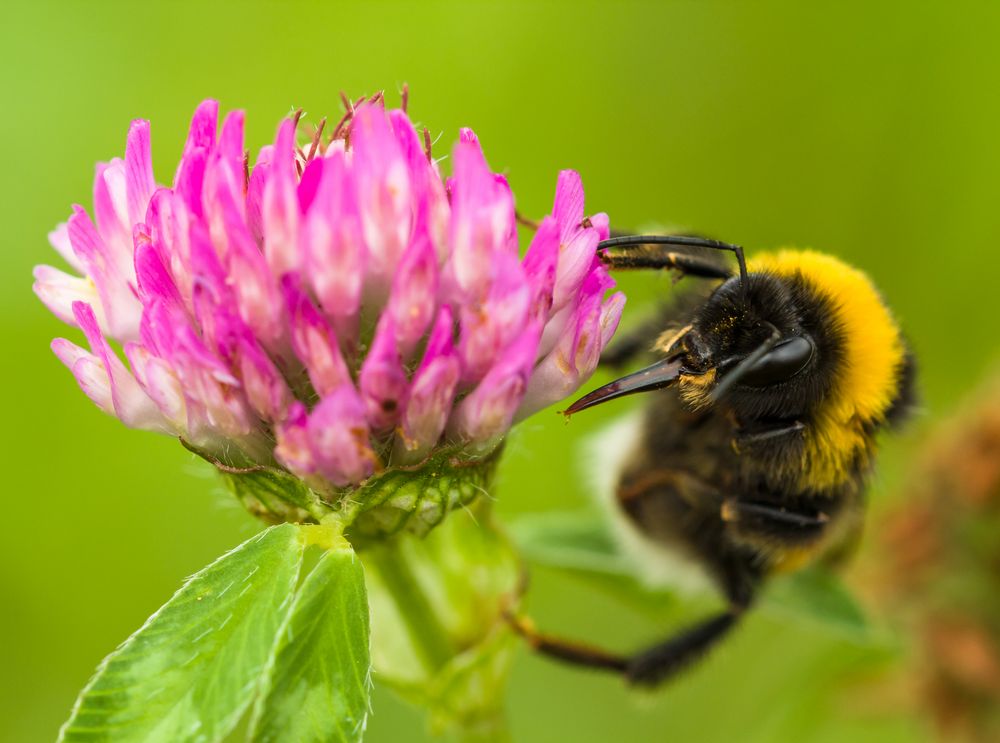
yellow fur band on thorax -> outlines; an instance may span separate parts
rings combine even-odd
[[[803,484],[815,488],[832,487],[847,477],[849,468],[859,455],[864,456],[867,445],[866,424],[881,422],[898,392],[899,377],[905,354],[903,342],[897,325],[872,283],[864,273],[831,256],[813,251],[783,250],[759,256],[750,262],[749,270],[784,277],[796,277],[825,301],[833,316],[830,320],[844,340],[843,351],[834,386],[818,411],[812,426],[806,433]]]

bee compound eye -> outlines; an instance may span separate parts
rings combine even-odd
[[[815,352],[813,340],[807,336],[797,336],[781,342],[752,365],[742,376],[738,383],[752,387],[764,387],[783,382],[792,378],[802,371],[810,362]]]

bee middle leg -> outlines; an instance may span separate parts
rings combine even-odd
[[[841,506],[840,500],[836,498],[825,499],[820,503],[790,499],[782,503],[736,498],[724,500],[719,512],[731,537],[737,542],[772,551],[776,548],[790,548],[805,547],[818,542],[826,535],[831,519],[835,517]]]

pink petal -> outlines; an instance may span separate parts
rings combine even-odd
[[[275,457],[287,468],[301,477],[307,478],[316,472],[316,464],[312,449],[308,427],[309,417],[305,406],[299,402],[294,402],[291,407],[286,418],[276,429],[277,442],[275,448]]]
[[[137,119],[132,122],[127,139],[125,158],[125,172],[128,219],[130,226],[144,219],[149,201],[156,186],[153,172],[150,143],[150,126],[148,121]]]
[[[624,295],[618,293],[603,301],[603,295],[614,283],[602,266],[585,280],[571,315],[554,347],[539,363],[534,371],[524,399],[514,419],[519,420],[570,395],[586,381],[596,368],[601,354],[617,327],[624,304]]]
[[[162,188],[153,193],[148,210],[147,217],[151,244],[158,254],[162,263],[168,270],[187,308],[192,310],[192,279],[190,271],[190,226],[192,218],[181,197],[170,189]]]
[[[414,375],[401,420],[400,432],[404,447],[414,460],[422,459],[439,440],[448,420],[461,371],[461,365],[453,346],[454,320],[449,306],[443,306],[439,312],[420,366]]]
[[[79,273],[85,273],[84,265],[75,254],[69,239],[68,227],[67,223],[63,222],[58,224],[48,235],[49,242],[68,264]]]
[[[380,320],[370,349],[362,366],[359,377],[359,388],[366,407],[368,420],[373,430],[379,434],[391,431],[399,419],[403,402],[406,396],[408,382],[396,344],[396,329],[390,315],[384,314]]]
[[[321,400],[309,415],[308,426],[311,453],[317,469],[327,480],[340,487],[359,483],[372,474],[377,459],[369,444],[369,432],[365,415],[365,405],[351,384],[346,384],[333,391]]]
[[[202,189],[208,156],[215,143],[215,135],[217,127],[218,101],[206,100],[199,105],[193,117],[182,157],[175,175],[174,187],[192,213],[200,217],[203,211],[202,202]]]
[[[610,223],[608,215],[605,213],[598,213],[589,217],[592,227],[597,230],[599,239],[601,241],[608,239],[610,236]]]
[[[113,159],[110,163],[97,165],[94,186],[94,213],[98,229],[102,239],[108,246],[110,255],[120,264],[127,263],[131,250],[131,224],[129,220],[125,168],[121,159]]]
[[[575,295],[593,263],[599,238],[598,232],[595,228],[579,229],[568,241],[562,244],[553,297],[553,310],[559,309],[566,305]]]
[[[71,372],[82,390],[91,401],[107,414],[116,415],[111,392],[110,381],[103,365],[97,357],[64,338],[55,338],[50,345],[54,353]]]
[[[541,329],[536,322],[525,329],[503,353],[478,386],[461,401],[452,416],[449,427],[459,438],[485,446],[492,446],[510,427],[513,417],[525,394],[536,356]]]
[[[211,150],[215,145],[219,106],[218,100],[206,99],[199,104],[193,115],[186,144],[183,152],[187,153],[197,148]]]
[[[597,243],[609,235],[607,215],[600,214],[584,222],[584,193],[581,178],[575,171],[565,170],[559,174],[553,210],[553,215],[559,225],[561,250],[553,296],[553,312],[560,310],[574,297],[594,261]]]
[[[470,132],[464,129],[462,138],[453,151],[454,173],[452,180],[452,217],[449,237],[451,246],[450,279],[455,285],[459,297],[469,302],[484,299],[491,283],[494,254],[501,251],[512,252],[516,246],[516,223],[514,219],[513,197],[505,181],[499,180],[489,169],[478,143]]]
[[[492,285],[483,304],[462,306],[461,314],[461,331],[459,351],[463,366],[463,382],[476,382],[480,380],[501,352],[525,327],[532,300],[532,289],[516,256],[505,252],[495,252],[492,259]]]
[[[238,338],[236,351],[238,368],[243,387],[250,405],[261,418],[267,421],[282,421],[294,399],[283,377],[278,369],[249,333],[244,333]]]
[[[299,205],[296,192],[297,178],[295,159],[295,121],[286,118],[279,128],[273,152],[273,159],[263,193],[263,204],[264,252],[269,266],[274,275],[279,278],[290,271],[296,271],[300,264],[297,238],[299,217]]]
[[[315,157],[305,164],[297,189],[297,195],[300,213],[304,214],[308,212],[319,192],[326,158]]]
[[[242,163],[245,155],[244,144],[245,112],[241,110],[236,110],[229,113],[224,120],[218,144],[218,150],[221,156],[229,161]]]
[[[282,351],[286,342],[285,316],[281,290],[262,253],[255,242],[246,225],[233,205],[224,201],[221,205],[223,209],[223,220],[227,241],[225,263],[228,274],[227,282],[235,295],[240,316],[253,331],[258,339],[272,352]]]
[[[260,149],[257,161],[250,174],[247,189],[246,213],[248,226],[257,245],[262,246],[264,239],[263,210],[264,190],[270,174],[272,152],[273,148],[270,144]]]
[[[148,349],[140,343],[128,343],[123,347],[130,366],[140,386],[154,402],[160,411],[178,433],[186,434],[187,413],[183,391],[179,380],[170,365],[165,361],[157,357]]]
[[[396,332],[396,342],[403,357],[408,359],[427,329],[436,311],[439,279],[436,253],[427,234],[421,231],[414,235],[412,242],[403,255],[395,275],[386,313],[392,317]]]
[[[626,295],[622,292],[616,292],[603,302],[602,306],[599,325],[601,337],[600,342],[600,351],[602,351],[607,347],[617,330],[626,301]]]
[[[173,329],[174,338],[169,360],[181,383],[184,392],[188,417],[187,429],[196,441],[213,441],[221,436],[238,441],[250,438],[257,430],[256,416],[250,410],[239,381],[230,370],[205,344],[188,325]]]
[[[306,277],[326,316],[330,318],[343,344],[349,348],[355,346],[358,314],[360,310],[366,272],[367,257],[360,220],[344,154],[336,153],[325,159],[317,196],[306,215],[300,236],[301,250],[305,257]]]
[[[232,363],[235,350],[236,338],[250,331],[239,315],[235,293],[229,283],[227,274],[203,228],[192,229],[191,258],[191,267],[194,278],[193,299],[194,313],[202,336],[207,346],[232,368]]]
[[[353,155],[352,165],[364,238],[373,261],[373,268],[376,274],[386,279],[390,276],[410,238],[413,212],[411,186],[407,164],[383,108],[375,105],[361,105],[357,110],[351,124],[351,148]]]
[[[160,254],[152,244],[152,240],[142,224],[137,226],[134,238],[135,248],[135,264],[138,293],[142,302],[161,301],[175,306],[179,310],[184,307],[178,290],[168,270],[163,264]]]
[[[246,219],[246,186],[243,145],[243,112],[237,111],[228,115],[224,122],[219,144],[208,156],[204,175],[203,192],[203,203],[213,241],[222,247],[227,243],[226,235],[225,210],[233,210],[238,216],[238,222],[243,223]]]
[[[522,263],[525,276],[531,287],[532,298],[529,312],[533,319],[544,321],[548,319],[553,301],[553,294],[560,249],[558,224],[553,217],[545,217],[540,224],[534,236]]]
[[[565,244],[579,228],[584,216],[584,192],[582,180],[577,172],[572,170],[562,170],[558,177],[552,214],[560,225],[560,240]]]
[[[314,389],[321,398],[330,394],[336,389],[350,382],[350,375],[340,351],[337,339],[332,329],[299,286],[294,276],[289,273],[281,284],[290,318],[292,346],[295,353],[306,369]]]
[[[418,216],[418,225],[413,231],[419,231],[421,222],[427,233],[438,256],[439,262],[443,262],[448,256],[448,230],[450,211],[448,200],[440,174],[435,163],[429,161],[424,149],[424,145],[405,112],[397,109],[388,112],[390,123],[408,167],[411,185],[416,203],[415,210]]]
[[[203,202],[202,197],[203,187],[208,158],[208,150],[197,148],[184,155],[175,179],[174,190],[183,199],[184,203],[193,215],[199,217],[203,216]]]
[[[90,306],[80,302],[72,307],[78,326],[84,331],[94,355],[103,365],[109,384],[114,414],[129,427],[166,432],[170,432],[170,427],[153,402],[145,393],[136,380],[106,342],[99,328],[93,311]]]
[[[76,205],[68,223],[69,237],[75,252],[87,270],[87,274],[96,286],[101,302],[102,315],[105,320],[104,327],[109,336],[121,341],[131,340],[137,337],[141,308],[132,288],[134,270],[130,261],[127,269],[120,264],[83,209]]]
[[[71,325],[76,324],[72,309],[73,302],[83,302],[100,308],[98,295],[95,285],[89,279],[76,277],[49,266],[40,265],[35,267],[33,274],[35,279],[33,289],[35,293],[51,312],[64,322]],[[102,319],[100,324],[107,326]]]

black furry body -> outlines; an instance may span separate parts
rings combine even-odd
[[[692,295],[662,312],[656,323],[661,327],[692,327],[685,336],[689,364],[718,368],[721,360],[744,357],[766,338],[765,320],[784,336],[808,334],[817,348],[807,366],[791,380],[762,387],[734,386],[724,404],[700,406],[683,401],[677,387],[648,394],[638,449],[632,452],[620,475],[615,497],[624,514],[644,537],[684,553],[709,571],[731,607],[667,643],[635,656],[626,672],[634,683],[657,683],[686,665],[734,625],[738,617],[750,607],[763,581],[773,572],[793,568],[820,552],[834,557],[851,546],[862,524],[864,489],[880,424],[867,427],[868,445],[834,486],[804,487],[802,467],[806,430],[815,423],[812,416],[833,387],[846,339],[833,320],[835,315],[805,282],[752,273],[745,303],[733,278],[708,295]],[[912,361],[908,355],[897,398],[883,424],[901,417],[913,400]]]
[[[728,604],[726,609],[631,657],[622,657],[523,630],[537,649],[568,662],[618,671],[634,684],[656,685],[688,666],[727,633],[752,604],[763,582],[772,574],[844,554],[861,532],[865,486],[875,459],[877,434],[904,418],[914,402],[914,363],[898,328],[868,278],[837,259],[810,251],[785,251],[764,256],[759,270],[749,270],[740,247],[694,237],[632,236],[606,240],[600,257],[612,269],[672,270],[721,282],[681,296],[635,332],[621,336],[601,360],[608,366],[622,366],[652,346],[653,363],[589,393],[569,406],[568,415],[639,391],[648,395],[640,436],[618,471],[614,499],[625,518],[643,538],[691,557],[714,578]],[[736,277],[716,255],[690,252],[694,245],[734,253],[741,269]]]

